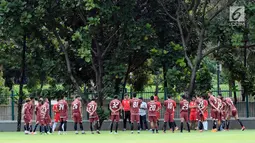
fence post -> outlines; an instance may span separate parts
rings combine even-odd
[[[15,118],[13,117],[15,116],[14,113],[14,93],[12,88],[11,93],[11,101],[12,115],[12,120],[13,122]]]
[[[247,94],[246,95],[246,114],[247,116],[245,117],[249,118],[249,98]]]

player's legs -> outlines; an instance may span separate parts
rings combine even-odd
[[[90,123],[90,130],[92,134],[94,134],[93,131],[93,121],[94,123],[93,118],[91,118],[89,119]]]
[[[126,126],[127,118],[127,112],[125,110],[124,112],[123,125],[123,131],[126,130]]]
[[[137,130],[139,134],[140,132],[140,116],[138,115],[135,116],[137,124]]]
[[[53,124],[52,132],[53,131],[54,132],[57,126],[58,122],[55,121]]]
[[[39,124],[39,120],[38,122],[37,120],[33,131],[35,133]]]
[[[185,121],[187,126],[188,132],[190,132],[190,126],[188,117],[188,113],[185,113],[184,120]]]
[[[135,117],[136,116],[131,114],[131,133],[133,133],[133,126],[135,118]]]
[[[171,114],[170,115],[170,125],[169,125],[172,130],[173,134],[175,130],[175,128],[174,117],[173,119],[174,115],[172,115],[175,113],[173,113]]]
[[[115,120],[115,116],[113,115],[111,115],[111,122],[110,129],[110,133],[112,133],[114,121]]]
[[[242,129],[243,132],[245,130],[245,126],[243,124],[240,120],[238,116],[237,110],[233,110],[232,113],[233,117],[234,115],[235,120],[237,120],[240,125]]]

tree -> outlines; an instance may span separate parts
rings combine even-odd
[[[208,42],[213,42],[215,46],[216,42],[206,38],[208,33],[211,31],[210,26],[214,24],[217,16],[229,6],[235,2],[235,0],[229,0],[225,2],[218,2],[206,0],[204,1],[195,1],[197,0],[187,1],[181,0],[176,2],[172,0],[157,0],[162,7],[162,11],[164,11],[168,17],[175,21],[177,26],[179,30],[179,36],[182,42],[180,42],[184,49],[184,53],[185,59],[189,67],[192,71],[189,83],[187,90],[188,96],[192,96],[194,89],[195,82],[196,78],[196,73],[199,68],[203,58],[210,54],[214,52],[218,49],[223,47],[223,45],[219,46],[212,47],[208,46]],[[168,6],[173,4],[176,5],[177,9],[175,12],[169,11]],[[228,47],[225,44],[224,47]]]

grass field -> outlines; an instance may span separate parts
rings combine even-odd
[[[213,133],[209,131],[201,133],[194,131],[190,133],[185,132],[181,134],[181,133],[177,132],[173,134],[169,132],[165,134],[161,132],[158,134],[152,134],[151,132],[145,131],[140,134],[135,133],[131,135],[129,131],[124,132],[120,131],[119,134],[109,134],[109,132],[103,132],[99,135],[94,133],[93,135],[88,132],[84,135],[76,135],[72,132],[70,132],[66,135],[56,135],[58,134],[50,135],[24,135],[23,133],[9,132],[0,132],[0,143],[83,143],[87,142],[94,143],[165,143],[169,142],[176,143],[254,143],[254,136],[255,130],[248,130],[244,131],[234,130],[226,132],[221,132]]]

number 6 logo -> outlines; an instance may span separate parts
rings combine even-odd
[[[229,18],[231,22],[244,22],[245,20],[245,7],[243,6],[231,6],[230,9],[230,13]]]

